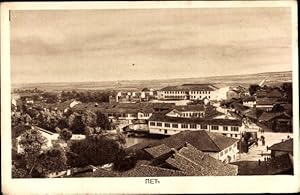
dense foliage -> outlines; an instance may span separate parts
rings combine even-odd
[[[92,91],[94,92],[89,91],[85,91],[79,92],[74,90],[72,91],[62,91],[61,96],[61,100],[64,101],[72,99],[76,99],[77,100],[85,103],[92,102],[109,102],[109,96],[113,95],[114,93],[115,92],[107,91]]]
[[[74,142],[70,147],[70,151],[68,154],[68,162],[71,166],[78,167],[83,167],[89,165],[105,165],[103,164],[111,163],[115,161],[118,155],[123,149],[120,143],[120,142],[117,141],[107,136],[103,135],[99,135],[95,136],[90,136],[83,140],[75,141]]]

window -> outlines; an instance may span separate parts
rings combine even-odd
[[[230,152],[232,149],[232,147],[230,147],[229,150]]]
[[[232,131],[239,131],[239,128],[237,127],[233,127],[232,125],[231,130]]]
[[[235,137],[238,137],[237,133],[236,135],[235,133]]]
[[[207,129],[207,125],[201,125],[201,129]]]
[[[162,123],[161,122],[157,122],[157,126],[162,127]]]
[[[196,129],[196,124],[190,124],[190,128],[192,129]]]
[[[164,133],[167,134],[169,132],[166,130],[164,130]]]
[[[165,127],[170,127],[170,123],[165,123]]]
[[[150,122],[150,126],[155,126],[155,122]]]
[[[226,155],[228,153],[228,149],[226,149],[225,152]]]
[[[212,125],[211,128],[213,130],[219,130],[219,126]]]
[[[226,131],[228,131],[228,127],[227,126],[223,126],[223,130]]]
[[[220,152],[220,156],[223,156],[223,152]]]
[[[178,128],[178,124],[172,124],[173,129],[174,128]]]
[[[188,128],[188,124],[181,124],[181,128]]]

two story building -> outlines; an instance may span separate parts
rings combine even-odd
[[[157,91],[157,98],[163,100],[201,100],[206,98],[209,99],[214,99],[214,91],[218,89],[218,88],[213,85],[209,84],[184,84],[180,86],[168,86]]]
[[[155,134],[173,135],[183,131],[190,130],[194,131],[199,130],[206,130],[206,131],[219,133],[227,136],[228,137],[240,138],[244,130],[244,126],[241,120],[233,119],[234,120],[228,119],[217,119],[209,118],[211,119],[203,118],[195,118],[173,117],[163,114],[159,114],[155,113],[148,119],[149,131],[150,133]]]

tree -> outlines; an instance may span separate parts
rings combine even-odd
[[[59,147],[55,147],[48,150],[39,155],[38,160],[37,166],[35,167],[36,171],[41,175],[39,176],[45,176],[50,173],[53,172],[62,171],[66,169],[67,167],[67,158],[65,153],[63,149]]]
[[[70,122],[71,123],[70,126],[70,128],[74,134],[84,134],[84,132],[86,125],[83,120],[82,116],[80,115],[74,115],[74,119],[72,115],[73,120],[72,118]]]
[[[69,128],[68,120],[66,118],[62,118],[60,119],[59,119],[57,123],[57,127],[61,129],[68,128]]]
[[[28,175],[31,175],[32,172],[37,163],[38,157],[42,152],[42,147],[45,146],[46,146],[47,140],[46,138],[42,136],[42,134],[38,131],[34,129],[29,129],[21,135],[19,143],[19,144],[22,150],[23,149],[21,154],[23,155],[23,158],[26,164],[26,170],[28,171]]]
[[[72,132],[65,128],[61,130],[60,129],[59,135],[59,139],[64,140],[66,142],[71,139],[72,135]]]
[[[121,171],[126,171],[131,169],[134,168],[137,162],[137,158],[133,155],[131,154],[127,155],[125,151],[121,151],[117,156],[116,161],[114,163],[114,167],[113,165],[114,170]]]
[[[289,103],[292,103],[292,98],[293,94],[292,87],[292,83],[283,83],[282,86],[281,86],[284,92],[284,93],[287,98]]]
[[[285,110],[283,106],[279,104],[275,104],[272,109],[272,112],[284,112],[284,110]]]
[[[79,167],[81,167],[89,165],[95,165],[93,166],[103,165],[109,163],[113,163],[117,158],[117,156],[123,149],[120,143],[119,142],[104,135],[97,135],[95,136],[90,136],[83,140],[79,140],[74,142],[73,143],[70,147],[70,152],[68,152],[68,164],[72,166]]]
[[[96,112],[97,120],[96,122],[97,126],[101,127],[101,128],[106,130],[110,129],[110,123],[108,117],[106,115],[99,111]]]
[[[19,125],[13,126],[12,129],[12,138],[16,138],[26,131],[27,130],[31,129],[31,126],[30,125],[20,124]]]
[[[12,168],[12,178],[24,178],[28,177],[27,172],[25,169],[21,168],[19,168],[13,165]]]
[[[97,123],[96,125],[97,119],[97,115],[93,112],[89,110],[88,110],[84,112],[82,116],[83,122],[84,122],[86,126],[92,127],[96,127]]]
[[[259,88],[260,90],[260,86],[256,84],[252,84],[251,86],[250,84],[249,91],[249,92],[251,96],[255,94],[256,93]]]

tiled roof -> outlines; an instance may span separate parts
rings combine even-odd
[[[218,88],[210,84],[183,84],[185,85],[177,86],[168,86],[161,89],[160,91],[186,91],[184,92],[193,91],[213,91],[217,89]]]
[[[124,177],[155,177],[174,176],[186,176],[187,174],[182,171],[163,168],[155,166],[147,165],[139,165],[141,166],[136,166],[135,168],[128,170],[130,171],[120,172],[121,173],[117,176]]]
[[[94,111],[100,111],[104,113],[132,113],[143,112],[150,113],[154,112],[154,110],[158,108],[163,109],[170,109],[172,108],[176,105],[172,103],[111,103],[105,103],[99,104],[96,108],[95,103],[84,103],[82,104],[74,105],[73,110],[79,111],[83,111],[88,109]]]
[[[278,102],[278,98],[271,98],[265,97],[263,98],[257,98],[256,104],[259,105],[273,105],[277,103]]]
[[[242,104],[235,102],[233,102],[232,105],[234,108],[235,109],[240,111],[244,111],[248,109],[247,107],[246,107]]]
[[[171,148],[170,148],[164,144],[159,145],[154,147],[148,148],[143,149],[153,157],[156,158],[160,156],[168,153],[171,152]]]
[[[270,147],[269,148],[270,150],[279,151],[289,152],[293,152],[293,139],[289,139],[280,143],[277,143],[273,145]]]
[[[224,136],[218,133],[210,133],[204,130],[199,130],[201,131],[184,131],[171,136],[170,137],[159,140],[153,140],[139,143],[128,148],[126,149],[130,151],[132,150],[136,151],[145,148],[154,147],[159,145],[164,144],[170,148],[174,148],[178,149],[184,146],[187,142],[191,144],[199,150],[205,152],[219,152],[233,144],[238,140],[236,139]],[[221,138],[218,136],[222,136]]]
[[[283,112],[264,112],[259,118],[260,121],[268,121],[277,117],[292,118]]]
[[[218,133],[211,133],[204,130],[199,130],[201,131],[184,131],[177,134],[171,136],[162,140],[160,140],[160,143],[163,143],[171,148],[179,148],[185,145],[187,142],[191,144],[199,150],[205,152],[219,152],[233,144],[237,141],[239,140],[236,139],[227,137],[222,135]]]
[[[263,111],[255,108],[250,108],[250,109],[243,111],[243,115],[249,118],[256,119],[258,119],[261,115]]]
[[[185,172],[189,175],[204,176],[224,176],[237,175],[238,170],[237,166],[233,165],[225,164],[218,160],[198,150],[190,144],[188,142],[186,145],[177,152],[171,157],[166,160],[166,162],[175,168]]]
[[[282,92],[276,89],[272,90],[263,90],[257,91],[256,95],[258,96],[256,97],[264,97],[275,98],[279,98],[283,96]]]
[[[238,140],[234,138],[228,137],[215,133],[210,132],[206,132],[208,135],[218,147],[221,150],[223,150],[231,146],[238,141]]]
[[[231,119],[214,119],[208,118],[210,119],[204,118],[189,118],[177,117],[173,117],[167,116],[163,114],[154,113],[149,119],[149,121],[154,121],[179,123],[198,124],[204,124],[217,125],[236,126],[240,126],[242,125],[242,121],[241,120]]]
[[[175,109],[181,112],[188,111],[204,111],[205,109],[204,105],[185,105],[183,106],[177,106],[173,109]]]
[[[241,99],[243,100],[241,101],[245,102],[252,101],[256,101],[256,98],[253,96],[247,96]]]
[[[54,135],[55,133],[42,128],[35,126],[33,126],[34,129],[48,134],[50,135]]]

